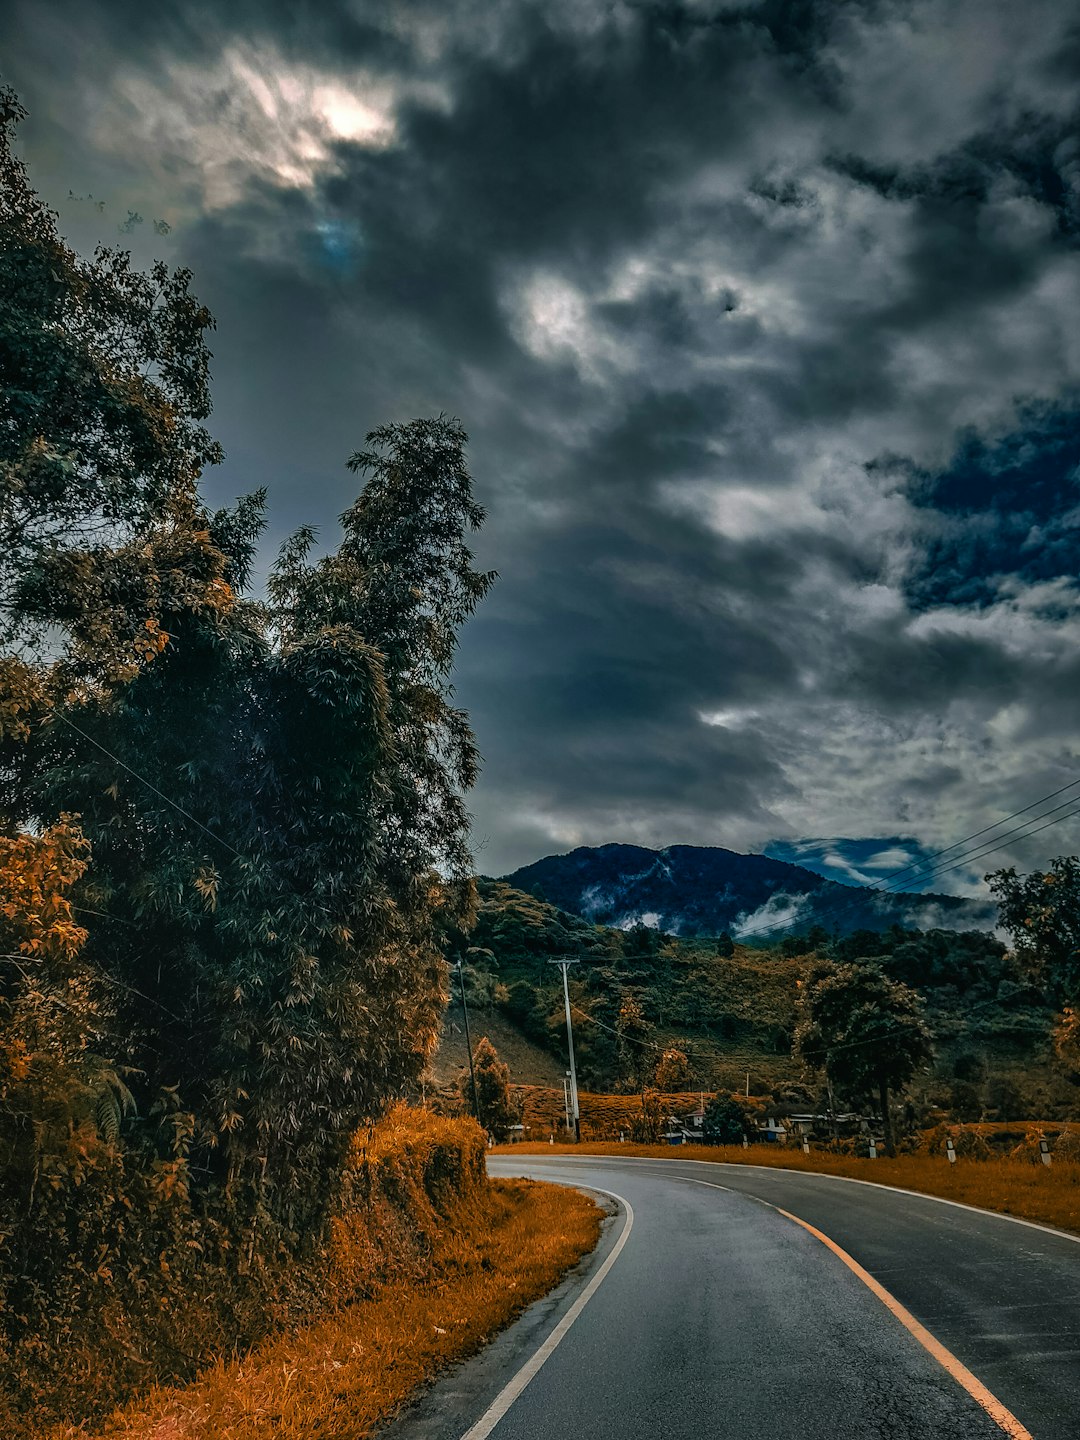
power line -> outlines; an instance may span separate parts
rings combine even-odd
[[[875,888],[886,881],[893,881],[912,870],[921,869],[930,861],[946,854],[1030,811],[1070,789],[1080,785],[1080,777],[1017,811],[1007,815],[1000,821],[992,823],[952,844],[917,861],[874,882],[870,888]]]
[[[909,872],[923,869],[933,860],[942,857],[1018,817],[1027,813],[1068,790],[1080,785],[1080,778],[1064,785],[1024,807],[1003,817],[1000,821],[994,822],[939,850],[928,854],[899,869],[868,883],[867,888],[879,888],[887,882],[893,882]],[[834,840],[801,847],[800,854],[819,853],[835,846],[837,842]],[[1079,798],[1074,796],[1073,801]]]
[[[1068,809],[1079,797],[1074,797],[1069,801],[1038,816],[1032,817],[1032,820],[996,839],[994,843],[976,849],[955,859],[954,863],[944,867],[935,867],[919,878],[925,883],[934,875],[941,876],[969,865],[973,861],[994,853],[1006,847],[1006,842],[1014,837],[1022,841],[1028,839],[1046,829],[1080,815],[1080,806],[1074,809]],[[766,934],[775,930],[787,928],[792,923],[788,920],[780,920],[767,925],[740,931],[738,936],[740,940],[749,936]],[[865,902],[866,891],[873,894],[893,894],[904,893],[901,888],[877,889],[873,887],[864,887],[864,894],[853,896],[848,905],[840,907],[839,913]],[[1061,809],[1067,809],[1068,813],[1058,816],[1054,819],[1045,819]],[[1038,820],[1046,820],[1046,823],[1029,829],[1029,825]]]
[[[1009,836],[1002,837],[1002,843],[997,843],[979,850],[973,854],[962,857],[957,863],[941,869],[938,873],[944,875],[955,869],[963,868],[973,861],[1007,847],[1004,842]],[[1080,815],[1080,805],[1065,815],[1060,815],[1055,819],[1047,820],[1046,824],[1037,826],[1019,836],[1019,840],[1025,840],[1046,829]],[[1054,812],[1050,811],[1034,819],[1043,819]]]
[[[976,846],[974,851],[967,852],[963,852],[959,855],[954,857],[947,867],[935,865],[929,867],[927,871],[927,876],[937,873],[948,873],[953,869],[958,867],[960,863],[977,858],[981,853],[992,853],[992,849],[1003,848],[1003,842],[1013,837],[1028,831],[1028,826],[1039,820],[1047,819],[1048,817],[1077,804],[1080,800],[1080,796],[1073,795],[1070,799],[1051,809],[1043,812],[1039,815],[1032,817],[1028,820],[1001,835],[994,837],[993,842],[987,842],[987,844]],[[893,893],[904,888],[903,884],[899,886],[891,884],[884,889],[878,891],[881,893]],[[926,877],[915,875],[914,881],[920,881]],[[908,867],[911,868],[922,868],[927,863],[924,861],[917,867]],[[1061,816],[1062,819],[1070,818],[1067,816]],[[998,827],[986,827],[990,830]],[[892,877],[894,881],[896,877]]]
[[[250,860],[228,842],[211,830],[194,816],[107,748],[60,712],[55,712],[54,717],[76,732],[115,763],[144,785],[213,840],[231,852],[237,858],[250,865]]]
[[[637,1039],[608,1025],[572,1003],[571,1008],[587,1021],[614,1035],[621,1041],[638,1045],[642,1048],[658,1051],[662,1053],[665,1047],[655,1042]]]

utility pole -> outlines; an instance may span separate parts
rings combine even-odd
[[[571,1100],[573,1116],[573,1127],[576,1141],[580,1141],[580,1113],[572,1029],[571,1010],[568,987],[568,967],[580,963],[576,958],[567,957],[549,960],[549,963],[559,966],[562,974],[570,1067]]]
[[[474,1111],[478,1123],[483,1124],[480,1112],[474,1066],[468,1015],[461,958],[456,961],[464,1020]]]

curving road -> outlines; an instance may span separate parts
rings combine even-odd
[[[388,1432],[396,1440],[562,1440],[701,1440],[1003,1440],[1077,1440],[1080,1435],[1080,1243],[1054,1232],[902,1192],[806,1173],[671,1160],[501,1155],[488,1158],[492,1175],[527,1175],[616,1194],[621,1200],[595,1254],[551,1296],[537,1304],[480,1355],[435,1385]]]

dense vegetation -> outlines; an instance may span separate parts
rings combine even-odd
[[[435,1042],[446,990],[442,938],[448,924],[467,925],[474,902],[463,797],[478,763],[466,716],[452,705],[449,676],[458,631],[493,579],[474,570],[466,537],[480,524],[458,423],[440,417],[377,429],[348,464],[365,481],[334,549],[312,560],[313,532],[304,529],[283,547],[264,603],[245,595],[265,502],[261,492],[214,512],[200,499],[200,473],[222,456],[207,431],[210,315],[190,294],[191,275],[159,265],[141,275],[121,251],[82,258],[64,244],[10,145],[21,108],[8,91],[0,97],[0,934],[0,1372],[16,1410],[49,1396],[93,1330],[124,1328],[130,1382],[165,1365],[183,1374],[208,1347],[250,1336],[319,1279],[291,1261],[317,1252],[340,1199],[352,1137],[416,1080]]]
[[[804,1106],[816,1103],[824,1085],[793,1052],[801,982],[819,960],[875,972],[890,984],[912,988],[921,999],[935,1057],[915,1066],[916,1097],[957,1113],[957,1118],[1017,1118],[1028,1113],[1066,1113],[1075,1093],[1052,1049],[1057,1001],[1001,942],[989,933],[893,929],[832,938],[821,930],[804,937],[789,937],[769,950],[731,943],[730,938],[685,940],[642,927],[625,930],[597,926],[499,881],[481,879],[479,915],[471,934],[452,937],[452,953],[463,957],[470,1005],[498,1008],[526,1035],[561,1059],[566,1054],[560,971],[546,962],[564,954],[580,960],[570,971],[578,1068],[584,1086],[601,1091],[639,1089],[645,1071],[650,1085],[666,1049],[677,1048],[689,1057],[689,1082],[671,1088],[740,1088],[745,1070],[752,1073],[754,1086],[791,1094]],[[865,1099],[866,1083],[850,1077],[851,1102]]]

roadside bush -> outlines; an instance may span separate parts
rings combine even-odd
[[[399,1106],[353,1141],[338,1207],[324,1231],[304,1246],[247,1196],[202,1195],[197,1204],[189,1192],[184,1161],[166,1160],[150,1164],[80,1134],[73,1137],[70,1164],[43,1175],[33,1212],[0,1252],[0,1436],[29,1440],[49,1424],[91,1422],[151,1383],[184,1382],[217,1356],[245,1349],[271,1332],[362,1297],[375,1285],[421,1271],[437,1231],[464,1206],[475,1205],[484,1186],[485,1136],[471,1119],[449,1119]]]
[[[1041,1140],[1052,1140],[1040,1126],[1032,1126],[1027,1129],[1019,1143],[1009,1153],[1009,1159],[1035,1164],[1041,1164]]]
[[[951,1085],[950,1107],[953,1117],[959,1122],[970,1122],[978,1119],[982,1112],[982,1104],[979,1091],[974,1084],[967,1081],[957,1080]]]
[[[960,1159],[981,1161],[992,1159],[994,1152],[984,1136],[975,1129],[940,1124],[923,1133],[918,1153],[944,1157],[946,1153],[946,1140],[952,1138],[956,1154]]]

